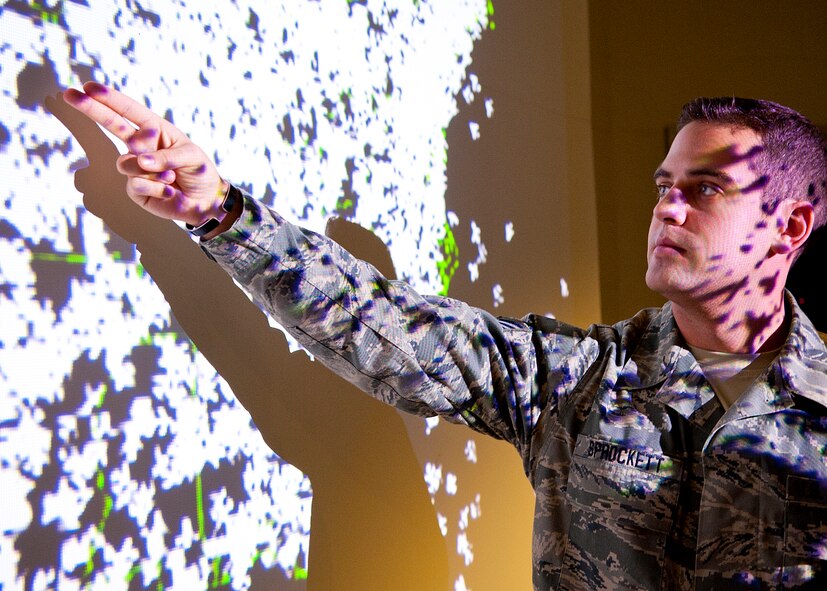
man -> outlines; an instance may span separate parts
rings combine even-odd
[[[209,158],[172,125],[116,91],[88,82],[83,93],[69,89],[66,100],[126,143],[130,152],[117,159],[131,198],[156,215],[186,222],[202,242],[202,247],[323,363],[376,397],[411,413],[438,415],[508,441],[516,447],[536,493],[533,561],[535,589],[656,589],[825,588],[827,568],[827,349],[784,286],[789,267],[814,228],[824,224],[827,165],[823,140],[814,127],[796,112],[772,103],[739,99],[700,99],[685,107],[674,144],[655,174],[657,197],[649,234],[647,284],[670,300],[661,310],[646,310],[616,325],[581,329],[547,318],[499,319],[455,300],[422,296],[403,283],[390,281],[325,238],[298,228],[223,181]]]

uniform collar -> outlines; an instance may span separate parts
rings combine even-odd
[[[647,315],[648,323],[618,375],[618,386],[627,389],[646,389],[660,387],[657,398],[684,416],[688,418],[715,396],[704,376],[699,365],[685,344],[673,316],[671,304],[667,302],[659,311]],[[805,398],[818,404],[827,412],[827,348],[809,319],[803,313],[792,295],[787,291],[785,296],[791,318],[789,334],[777,357],[767,370],[768,380],[762,387],[753,386],[742,399],[749,404],[744,409],[740,403],[729,409],[736,414],[744,415],[766,414],[794,406],[796,397]],[[631,321],[640,321],[640,314]]]
[[[790,331],[786,341],[773,365],[787,390],[791,395],[806,398],[820,405],[827,411],[827,348],[813,325],[800,308],[791,293],[786,292],[787,303],[792,313]]]

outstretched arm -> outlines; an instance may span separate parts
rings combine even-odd
[[[482,311],[450,298],[422,296],[406,283],[389,280],[327,238],[293,225],[261,203],[246,196],[215,230],[204,236],[203,249],[276,320],[321,362],[374,397],[408,412],[424,415],[435,414],[512,442],[529,462],[534,427],[550,395],[546,382],[575,384],[569,377],[550,380],[550,370],[571,375],[573,364],[561,362],[583,338],[584,334],[543,335],[526,322],[499,320]],[[125,95],[95,83],[86,83],[83,92],[66,91],[66,101],[122,140],[130,151],[118,159],[118,170],[128,178],[127,191],[131,198],[153,214],[197,225],[210,217],[220,218],[225,185],[211,160],[177,128]]]
[[[242,203],[236,203],[234,210],[226,214],[221,206],[229,186],[221,177],[211,159],[180,130],[136,101],[115,90],[94,82],[87,82],[81,91],[69,88],[64,94],[64,100],[69,104],[124,142],[129,152],[117,159],[117,170],[127,177],[126,193],[140,206],[158,217],[177,220],[196,226],[211,218],[221,220],[220,224],[204,238],[215,236],[230,227],[241,211]]]

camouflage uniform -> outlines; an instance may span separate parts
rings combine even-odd
[[[726,413],[678,333],[670,306],[646,310],[613,326],[573,327],[552,319],[532,315],[520,320],[499,319],[448,297],[423,297],[402,282],[390,281],[325,238],[292,225],[249,198],[241,219],[225,234],[205,243],[205,251],[229,272],[276,319],[325,365],[377,398],[403,410],[424,416],[435,414],[514,444],[536,493],[533,551],[534,585],[536,590],[607,589],[827,589],[827,350],[809,321],[788,295],[792,321],[789,337],[775,362]]]

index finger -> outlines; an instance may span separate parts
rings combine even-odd
[[[86,82],[83,87],[85,94],[74,89],[69,89],[63,93],[66,102],[100,125],[122,141],[126,143],[138,127],[159,127],[164,120],[141,104],[120,92],[95,82]]]

